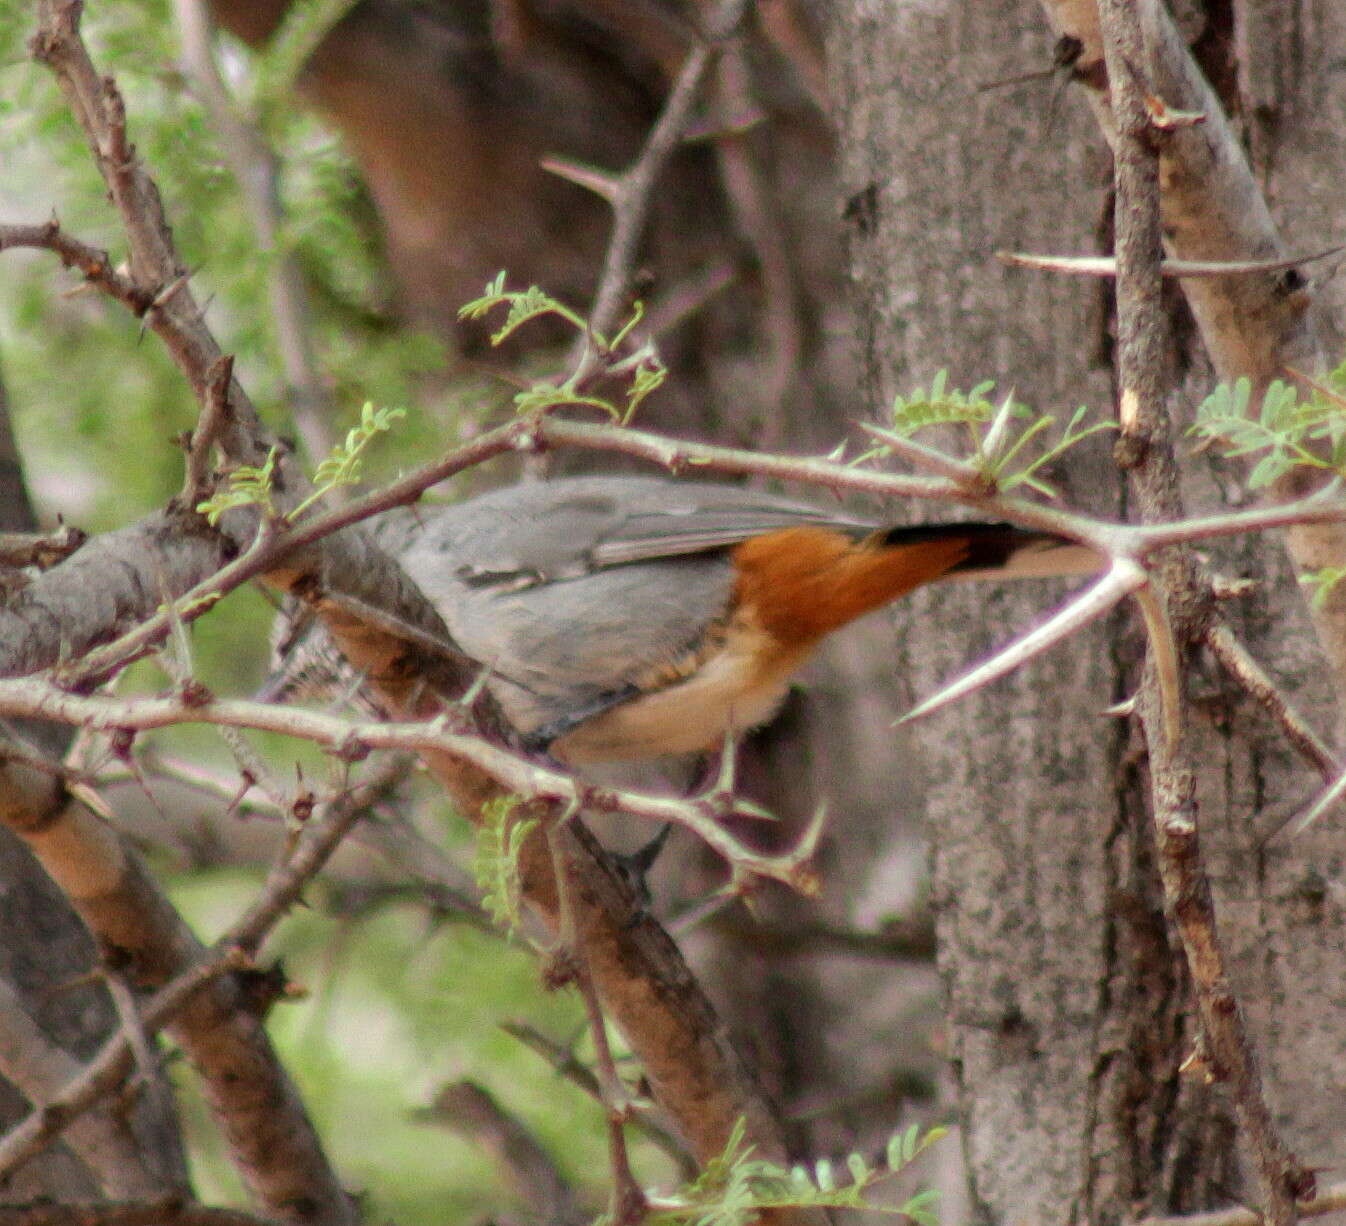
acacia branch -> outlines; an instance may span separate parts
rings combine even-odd
[[[1157,138],[1144,99],[1156,92],[1142,74],[1149,59],[1134,5],[1126,0],[1099,0],[1098,13],[1107,65],[1114,136],[1115,215],[1122,458],[1145,522],[1172,522],[1183,513],[1167,409],[1167,324],[1161,297],[1162,239]],[[1149,750],[1152,806],[1161,878],[1168,905],[1182,938],[1214,1075],[1228,1084],[1241,1127],[1254,1154],[1259,1198],[1270,1226],[1290,1226],[1296,1219],[1295,1198],[1312,1194],[1313,1178],[1284,1145],[1263,1095],[1257,1056],[1229,977],[1199,843],[1195,761],[1189,738],[1168,717],[1173,698],[1163,702],[1158,668],[1152,650],[1138,704]],[[1190,650],[1209,624],[1208,601],[1188,551],[1160,555],[1150,583],[1182,651]]]
[[[793,850],[773,855],[754,852],[724,828],[723,821],[738,812],[735,799],[717,791],[686,799],[596,785],[529,760],[463,728],[471,725],[464,711],[456,721],[444,716],[421,723],[361,722],[305,709],[237,700],[212,701],[201,692],[169,697],[80,697],[39,679],[0,680],[0,716],[41,718],[121,734],[193,723],[267,731],[309,740],[342,757],[361,756],[370,749],[393,749],[451,756],[469,763],[514,795],[556,804],[565,812],[619,811],[660,824],[670,821],[685,826],[738,869],[808,890],[816,885],[809,863],[820,832],[821,818],[816,816]]]

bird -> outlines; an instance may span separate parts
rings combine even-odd
[[[934,581],[983,576],[1037,577],[1091,573],[1103,565],[1097,552],[1063,537],[995,522],[954,522],[893,526],[745,487],[642,476],[586,476],[503,487],[468,500],[424,511],[397,557],[436,608],[461,651],[483,666],[483,680],[524,746],[570,768],[713,751],[770,719],[785,698],[791,679],[827,635],[870,611]]]

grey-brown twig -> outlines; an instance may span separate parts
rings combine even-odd
[[[601,192],[613,208],[613,224],[589,317],[593,331],[608,333],[620,315],[654,188],[663,169],[684,135],[693,106],[721,42],[737,28],[746,7],[745,0],[722,0],[706,18],[706,28],[679,71],[660,114],[635,162],[619,176],[607,180]],[[571,364],[580,380],[595,367],[598,358],[587,336],[580,339]],[[564,166],[553,163],[550,168],[573,178]]]
[[[660,824],[671,821],[686,826],[727,860],[744,870],[808,890],[815,884],[810,862],[822,826],[818,815],[789,852],[773,855],[755,853],[723,827],[720,819],[737,810],[733,798],[694,797],[682,799],[594,785],[519,756],[470,732],[459,731],[446,717],[421,723],[364,723],[303,709],[235,700],[202,701],[203,695],[135,698],[79,697],[39,679],[0,680],[0,714],[50,719],[96,729],[141,731],[188,723],[259,729],[306,739],[341,756],[388,748],[448,754],[471,763],[515,795],[559,804],[566,810],[622,811]]]

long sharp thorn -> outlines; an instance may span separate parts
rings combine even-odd
[[[1115,559],[1109,570],[1093,585],[1082,592],[1041,625],[1016,640],[984,662],[922,702],[895,722],[902,724],[925,716],[1006,674],[1098,617],[1146,582],[1144,570],[1130,559]]]
[[[1312,804],[1304,813],[1295,820],[1290,832],[1292,838],[1302,833],[1346,794],[1346,771],[1343,771],[1331,785]]]
[[[987,460],[993,462],[997,459],[1002,448],[1014,406],[1013,389],[1005,397],[1002,404],[996,413],[983,439],[982,450]]]

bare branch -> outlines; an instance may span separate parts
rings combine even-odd
[[[1205,636],[1206,646],[1234,680],[1254,699],[1281,729],[1287,740],[1318,772],[1326,783],[1333,783],[1339,772],[1339,764],[1331,749],[1291,706],[1281,692],[1225,623],[1212,623]]]
[[[595,332],[606,333],[616,321],[621,310],[652,195],[662,169],[681,141],[692,109],[706,74],[718,50],[717,43],[730,36],[742,19],[746,0],[721,0],[709,17],[705,37],[692,50],[673,84],[658,120],[651,130],[636,161],[602,193],[613,206],[613,224],[589,319]],[[574,358],[581,378],[594,358],[583,341]]]
[[[31,1103],[50,1099],[80,1074],[80,1062],[50,1039],[25,1008],[24,1002],[7,981],[0,980],[0,1071]],[[164,1192],[163,1182],[146,1165],[138,1141],[116,1113],[98,1113],[73,1121],[67,1137],[68,1144],[96,1175],[101,1190],[112,1197],[152,1197]]]
[[[598,1079],[589,1066],[577,1058],[571,1049],[550,1039],[526,1023],[514,1021],[501,1022],[501,1029],[536,1053],[558,1074],[568,1080],[596,1102],[602,1102],[602,1092]],[[685,1145],[664,1126],[657,1111],[647,1102],[632,1100],[628,1105],[631,1124],[672,1159],[686,1178],[695,1178],[696,1166],[690,1159]]]

